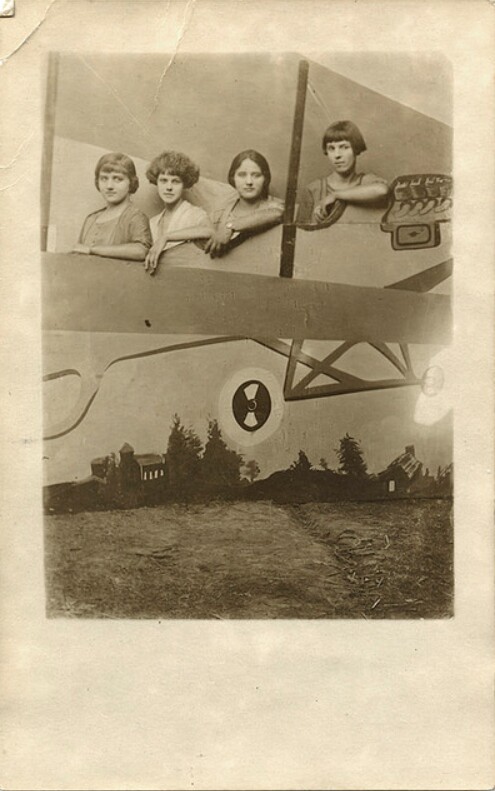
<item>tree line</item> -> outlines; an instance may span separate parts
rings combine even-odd
[[[140,466],[132,453],[119,461],[115,453],[105,456],[101,471],[88,480],[45,487],[45,505],[49,512],[69,510],[92,510],[102,508],[124,508],[158,504],[171,501],[186,502],[215,498],[228,499],[271,499],[282,502],[304,502],[308,500],[360,499],[379,496],[383,488],[376,476],[370,475],[360,442],[348,433],[340,439],[334,450],[338,460],[337,469],[331,469],[326,458],[320,457],[318,467],[312,463],[304,450],[300,449],[295,460],[287,468],[271,473],[266,479],[258,480],[261,470],[256,459],[245,460],[243,455],[230,448],[224,439],[217,419],[208,420],[207,436],[204,443],[192,428],[185,426],[177,413],[172,420],[166,451],[163,455],[163,475],[148,481],[142,480]],[[444,469],[439,468],[436,480],[426,471],[423,476],[422,489],[430,495],[450,496],[452,491],[451,466]]]
[[[226,489],[241,484],[244,472],[246,481],[253,482],[260,473],[260,467],[254,459],[245,462],[244,457],[227,446],[216,419],[209,420],[206,440],[204,447],[199,437],[194,430],[183,425],[179,416],[174,414],[165,457],[165,479],[167,487],[176,492],[189,492],[197,488]]]
[[[198,435],[190,428],[185,428],[178,414],[174,415],[165,458],[166,472],[165,478],[168,488],[178,492],[190,491],[198,486],[217,489],[225,489],[237,486],[242,482],[244,473],[244,481],[253,483],[260,473],[260,468],[256,460],[252,459],[246,462],[241,454],[229,448],[223,438],[217,420],[210,420],[208,424],[207,438],[204,448]],[[335,450],[339,461],[338,474],[351,476],[357,480],[367,478],[367,466],[359,441],[346,433]],[[301,449],[296,459],[289,468],[295,474],[305,474],[314,469],[305,451]],[[329,471],[329,466],[323,457],[319,462],[322,469]]]
[[[358,440],[346,433],[344,437],[339,440],[339,447],[335,449],[339,464],[337,471],[331,470],[326,459],[322,457],[319,462],[320,466],[324,471],[331,472],[337,472],[342,475],[346,475],[358,479],[363,479],[367,477],[368,473],[363,451]],[[300,450],[297,458],[290,467],[293,472],[305,474],[310,472],[314,468],[307,455],[303,450]]]
[[[141,482],[138,463],[134,460],[130,466],[123,461],[119,462],[114,452],[105,458],[105,470],[104,475],[105,489],[104,498],[108,504],[118,505],[159,502],[165,499],[189,501],[198,497],[217,495],[227,497],[254,482],[260,474],[260,466],[255,459],[245,460],[243,456],[228,446],[223,437],[217,419],[208,420],[207,436],[204,443],[192,428],[185,425],[176,413],[173,417],[164,458],[165,475],[149,483]],[[348,476],[357,482],[367,477],[367,468],[359,442],[347,434],[340,441],[336,452],[340,463],[338,471],[330,470],[325,459],[320,460],[321,468],[331,473]],[[315,469],[303,449],[285,472],[297,480],[302,480]]]

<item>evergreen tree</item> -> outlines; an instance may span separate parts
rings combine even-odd
[[[116,455],[113,451],[111,454],[105,457],[105,462],[104,475],[107,486],[112,492],[117,492],[120,486],[120,470]]]
[[[339,447],[336,451],[340,463],[339,470],[340,473],[356,478],[367,478],[367,467],[359,441],[347,434],[340,440]]]
[[[290,468],[293,471],[300,474],[306,474],[312,469],[312,465],[307,455],[303,450],[299,450],[298,456],[297,460],[293,462]]]
[[[104,478],[106,485],[104,489],[104,501],[107,506],[119,506],[122,494],[121,485],[121,473],[116,454],[113,452],[104,458]]]
[[[241,475],[241,469],[244,464],[244,460],[242,456],[229,448],[223,439],[217,420],[209,420],[208,431],[202,462],[202,479],[208,486],[232,486],[240,483]]]
[[[261,470],[257,462],[253,458],[245,463],[244,470],[247,476],[251,483],[253,483],[255,479],[259,476]]]
[[[321,457],[319,463],[321,468],[326,471],[329,471],[329,466],[327,460],[323,457]]]
[[[186,429],[182,424],[179,416],[175,414],[173,418],[165,459],[166,467],[166,478],[168,486],[176,492],[189,491],[197,486],[200,477],[202,445],[199,438],[192,429]]]

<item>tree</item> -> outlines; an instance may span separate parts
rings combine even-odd
[[[166,467],[166,478],[168,487],[178,492],[188,491],[197,486],[200,474],[202,445],[199,438],[192,429],[188,429],[183,426],[179,417],[176,413],[173,418],[165,459]]]
[[[223,439],[217,420],[210,420],[208,426],[208,433],[201,465],[202,469],[202,479],[208,486],[231,486],[240,483],[241,475],[241,469],[244,464],[243,456],[228,447]]]
[[[120,483],[120,470],[116,455],[114,452],[113,452],[105,457],[104,476],[107,486],[110,491],[115,492],[119,489]]]
[[[121,473],[116,454],[113,452],[104,458],[104,478],[106,485],[103,491],[104,500],[107,506],[119,507],[121,504],[122,493],[121,478]]]
[[[293,471],[300,474],[306,474],[312,469],[312,465],[307,455],[303,450],[299,450],[298,456],[297,460],[293,462],[290,468]]]
[[[321,457],[319,463],[321,468],[326,471],[329,471],[329,466],[327,460],[323,457]]]
[[[347,434],[339,441],[339,447],[336,451],[340,463],[339,472],[354,478],[367,478],[367,467],[359,441]]]
[[[255,479],[259,476],[261,470],[257,462],[253,459],[246,462],[244,466],[244,471],[251,483],[253,483]]]

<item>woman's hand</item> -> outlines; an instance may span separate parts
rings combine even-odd
[[[317,205],[314,211],[314,216],[317,222],[323,222],[327,217],[330,209],[337,199],[335,194],[332,190],[326,197],[322,202]]]
[[[76,243],[73,248],[71,252],[83,254],[90,255],[90,247],[87,245],[82,245],[84,244]]]
[[[232,228],[228,228],[224,223],[214,232],[210,239],[208,239],[205,245],[204,252],[209,253],[212,258],[220,257],[225,253],[233,232]]]
[[[144,263],[144,268],[150,275],[154,275],[155,272],[158,266],[160,256],[164,249],[167,240],[162,237],[162,238],[153,244],[146,256]]]

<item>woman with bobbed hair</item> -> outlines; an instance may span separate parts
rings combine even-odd
[[[131,201],[131,196],[138,189],[139,183],[134,163],[127,155],[120,153],[107,153],[100,158],[95,169],[95,185],[105,201],[106,206],[89,215],[84,222],[78,242],[73,248],[73,252],[130,260],[143,261],[151,244],[151,235],[148,218]]]
[[[346,140],[349,142],[356,157],[360,154],[367,150],[367,147],[362,134],[356,124],[351,121],[345,120],[343,121],[337,121],[333,123],[325,130],[322,141],[322,149],[325,156],[327,155],[327,144]]]
[[[145,259],[145,268],[152,276],[156,270],[162,254],[172,247],[194,240],[210,238],[212,231],[206,212],[199,207],[193,205],[184,198],[184,191],[191,188],[198,180],[200,172],[196,164],[187,156],[179,152],[165,151],[155,158],[150,164],[146,173],[148,180],[157,187],[158,194],[164,205],[163,211],[151,218],[150,222],[153,244]]]
[[[357,173],[356,168],[357,157],[367,149],[363,136],[356,124],[349,120],[335,121],[325,130],[322,141],[323,152],[332,167],[332,171],[328,176],[315,180],[303,189],[297,217],[298,222],[304,224],[330,224],[334,214],[335,204],[339,200],[342,211],[346,203],[365,205],[379,205],[385,201],[389,191],[388,183],[382,178],[372,173]]]
[[[240,242],[243,235],[248,236],[260,232],[281,222],[283,217],[284,205],[282,201],[270,195],[271,172],[266,158],[255,149],[247,149],[236,155],[232,161],[228,174],[228,182],[237,191],[223,206],[214,212],[211,217],[214,229],[214,233],[206,244],[205,251],[212,257],[222,256],[227,250],[231,241],[238,237]]]

